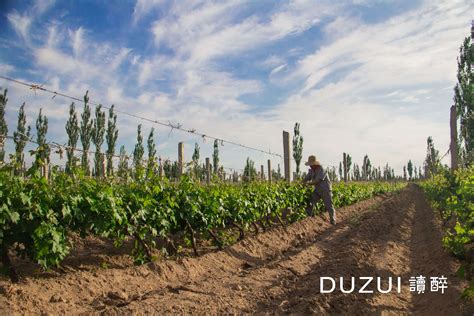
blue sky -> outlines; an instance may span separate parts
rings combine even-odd
[[[41,84],[53,90],[80,97],[88,90],[92,101],[165,122],[181,123],[184,127],[267,150],[282,152],[281,130],[292,131],[295,122],[300,122],[304,141],[304,156],[315,154],[325,165],[338,165],[344,151],[349,153],[359,165],[366,153],[376,166],[390,163],[399,175],[409,158],[420,166],[424,158],[427,136],[433,136],[436,145],[443,155],[449,143],[449,113],[456,76],[456,58],[460,44],[470,31],[470,22],[474,15],[474,4],[470,1],[391,1],[387,0],[319,1],[168,1],[160,0],[140,1],[56,1],[52,0],[8,1],[0,3],[0,75]],[[16,127],[16,117],[19,106],[25,101],[29,124],[33,125],[40,107],[50,119],[49,140],[66,143],[64,126],[70,101],[32,90],[0,80],[0,86],[10,89],[7,120],[11,134]],[[176,160],[178,141],[185,141],[185,159],[190,160],[195,141],[201,145],[201,157],[210,156],[213,142],[155,125],[159,155]],[[259,165],[271,157],[274,165],[281,163],[280,159],[229,145],[221,147],[221,161],[226,167],[242,168],[248,155]],[[153,125],[119,114],[119,142],[131,153],[136,137],[136,126],[141,123],[146,135]]]

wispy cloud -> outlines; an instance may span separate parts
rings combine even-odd
[[[36,0],[32,6],[22,14],[15,10],[7,14],[7,18],[9,22],[14,29],[20,36],[26,44],[30,44],[29,30],[32,24],[35,20],[49,10],[55,2],[55,0]]]
[[[150,14],[153,10],[165,5],[166,1],[164,0],[137,0],[134,7],[133,11],[132,22],[134,25],[140,20],[144,17]]]
[[[13,11],[7,15],[7,18],[10,23],[14,29],[18,34],[24,41],[28,41],[28,34],[29,28],[32,22],[32,18],[28,15],[22,15],[16,11]]]

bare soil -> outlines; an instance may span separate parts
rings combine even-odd
[[[16,258],[14,262],[24,279],[18,284],[13,284],[5,277],[0,277],[0,315],[19,314],[96,314],[231,313],[266,313],[380,315],[418,314],[423,315],[474,315],[474,308],[472,304],[461,299],[461,290],[467,284],[455,275],[460,264],[441,246],[442,230],[436,215],[427,202],[419,187],[412,185],[398,194],[379,196],[338,210],[338,224],[334,227],[319,217],[309,218],[284,228],[280,226],[257,235],[247,236],[244,240],[222,250],[209,252],[197,258],[187,257],[174,260],[163,260],[135,267],[127,254],[127,246],[113,250],[107,242],[95,239],[77,240],[74,252],[59,269],[43,272],[31,263]],[[385,288],[389,276],[402,278],[402,292],[363,294],[356,293],[363,283],[357,281],[356,292],[345,294],[337,289],[331,294],[320,293],[320,280],[322,276],[346,279],[344,286],[349,289],[349,277],[381,277]],[[409,278],[421,275],[430,277],[445,275],[449,283],[444,294],[430,292],[429,280],[426,293],[419,294],[409,291]],[[374,281],[370,289],[377,289]]]

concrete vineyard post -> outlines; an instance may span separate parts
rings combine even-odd
[[[49,165],[47,162],[42,165],[42,175],[46,180],[47,182],[49,179]]]
[[[451,106],[450,115],[450,132],[451,140],[450,144],[451,160],[451,170],[454,171],[458,168],[458,162],[457,131],[457,113],[455,105]]]
[[[180,177],[183,173],[183,169],[184,153],[184,143],[182,142],[181,141],[178,145],[178,172]]]
[[[290,161],[291,163],[290,156],[290,135],[287,131],[283,131],[283,140],[284,160],[284,168],[285,180],[289,182],[291,181],[291,174],[290,165],[291,167]]]
[[[269,159],[267,160],[268,174],[268,182],[271,183],[272,181],[271,165],[271,160]]]
[[[206,164],[206,181],[208,185],[210,182],[210,176],[211,172],[210,163],[210,159],[208,156],[205,160]]]
[[[261,179],[264,180],[265,180],[264,165],[261,165]]]

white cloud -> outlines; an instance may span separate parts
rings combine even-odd
[[[21,14],[15,10],[6,15],[9,22],[12,26],[17,34],[27,43],[25,44],[30,44],[29,30],[33,22],[55,4],[55,0],[36,0],[33,5],[22,14]]]
[[[48,11],[55,3],[57,1],[53,0],[36,0],[31,11],[35,13],[37,15],[41,15]]]
[[[283,64],[286,62],[285,59],[279,56],[275,55],[271,55],[265,59],[261,64],[263,67],[272,69],[273,68]]]
[[[283,64],[279,66],[278,66],[273,69],[272,70],[270,73],[270,75],[273,75],[283,70],[287,65],[288,64]]]
[[[162,0],[137,0],[134,7],[132,20],[133,24],[135,24],[146,15],[150,14],[153,9],[158,8],[166,3],[166,1]]]
[[[183,11],[172,8],[170,17],[158,20],[154,24],[152,29],[157,45],[170,45],[180,57],[187,58],[193,63],[203,63],[220,56],[233,55],[267,45],[272,42],[302,32],[319,23],[321,18],[334,11],[335,5],[323,3],[316,5],[312,2],[300,1],[295,1],[283,6],[266,19],[253,15],[236,22],[237,16],[244,1],[230,1],[226,2],[208,3],[189,8],[178,7]]]
[[[84,38],[83,40],[84,34],[84,30],[81,26],[74,31],[69,31],[69,34],[71,38],[71,43],[73,50],[74,55],[77,57],[81,56],[82,52],[84,48]]]
[[[8,64],[0,63],[0,74],[5,75],[7,75],[15,69],[12,65]]]
[[[29,28],[32,22],[32,18],[30,16],[26,15],[22,15],[15,11],[13,11],[7,15],[7,18],[17,34],[25,41],[29,41],[28,34]]]

